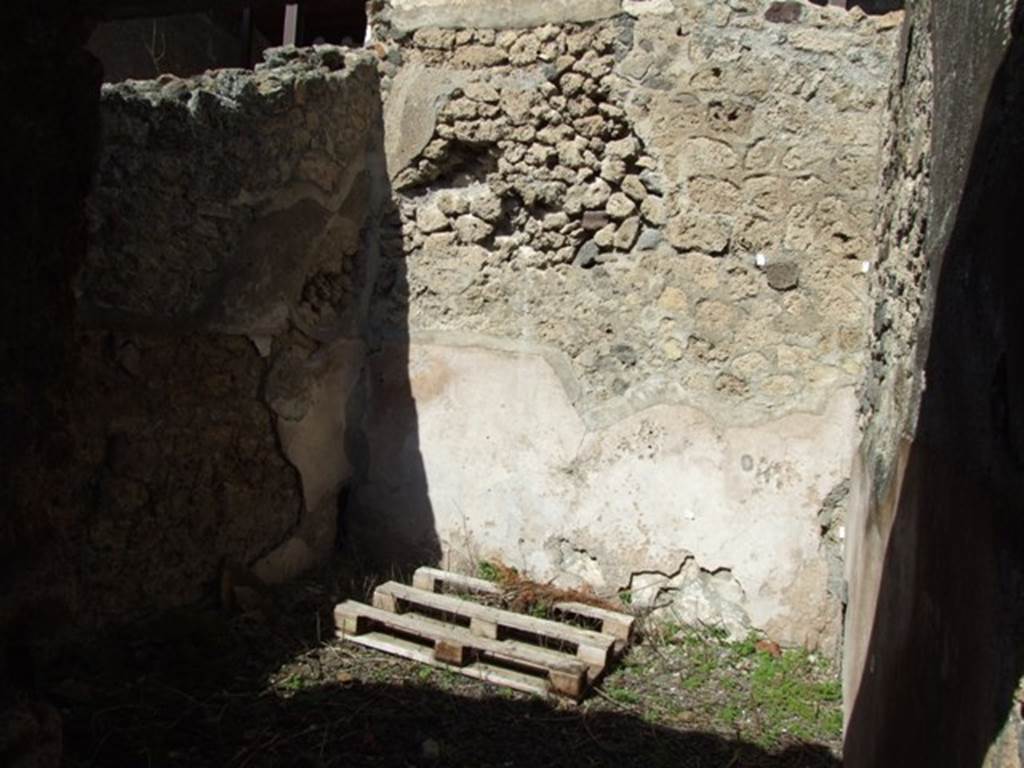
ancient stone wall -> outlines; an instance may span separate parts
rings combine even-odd
[[[403,198],[403,229],[411,289],[419,294],[411,315],[414,326],[459,328],[500,336],[528,336],[566,351],[583,388],[584,408],[634,389],[742,409],[815,407],[840,382],[854,380],[863,358],[864,260],[869,257],[882,95],[891,64],[894,16],[875,19],[797,4],[794,17],[774,14],[757,4],[694,4],[675,10],[670,4],[646,3],[640,16],[621,15],[604,23],[520,30],[457,30],[422,27],[397,45],[403,62],[391,84],[388,118],[389,170]]]
[[[378,78],[372,57],[331,47],[274,50],[256,71],[221,70],[187,80],[170,76],[103,87],[103,151],[94,191],[89,199],[90,247],[77,285],[83,367],[74,395],[86,438],[76,461],[86,479],[90,513],[81,540],[91,612],[123,618],[135,612],[194,600],[214,589],[224,563],[252,566],[265,579],[282,579],[324,559],[335,548],[338,493],[352,472],[344,448],[348,402],[361,370],[363,329],[376,256],[368,224],[385,199]]]
[[[396,439],[392,425],[368,425],[370,469],[357,491],[350,516],[355,534],[402,544],[401,515],[431,515],[451,562],[498,556],[540,578],[589,583],[604,591],[625,590],[639,605],[671,605],[685,618],[724,623],[735,634],[757,625],[787,642],[817,643],[835,636],[842,585],[838,554],[844,493],[857,420],[852,390],[865,359],[867,308],[866,279],[878,178],[882,105],[893,63],[898,15],[876,17],[801,3],[735,2],[517,3],[513,15],[504,4],[450,3],[439,17],[432,3],[404,0],[384,9],[374,23],[385,76],[386,149],[398,209],[388,234],[371,322],[382,343],[370,366],[392,371],[394,355],[407,360],[418,420],[417,443],[426,473],[427,498],[377,468]],[[371,411],[388,403],[371,389]]]

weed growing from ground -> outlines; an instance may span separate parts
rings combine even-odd
[[[477,577],[496,583],[500,581],[501,573],[498,567],[494,564],[488,561],[479,561],[477,564]]]
[[[735,642],[721,628],[687,627],[676,624],[663,624],[647,628],[644,640],[604,682],[604,693],[617,704],[628,705],[651,723],[682,725],[733,734],[768,749],[776,749],[789,743],[806,741],[827,744],[837,750],[841,739],[841,689],[833,662],[800,649],[780,649],[754,635]]]

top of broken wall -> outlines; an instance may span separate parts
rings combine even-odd
[[[394,0],[375,17],[374,34],[383,43],[389,171],[402,197],[402,233],[413,302],[407,314],[412,335],[462,334],[466,344],[508,340],[555,351],[575,401],[598,421],[657,402],[690,402],[729,420],[756,420],[767,410],[819,410],[835,390],[856,383],[864,362],[868,306],[864,263],[871,259],[884,96],[891,74],[900,13],[882,17],[795,2],[668,0],[491,3]],[[514,220],[512,236],[476,239],[494,223],[454,231],[463,204],[445,198],[467,194],[466,182],[443,178],[452,145],[490,156],[496,168],[474,170],[501,199],[519,198],[538,209]],[[594,197],[586,191],[609,161],[626,168]],[[611,204],[612,233],[602,219],[588,231],[580,213]],[[640,152],[620,159],[613,156],[634,140]]]
[[[459,29],[485,28],[492,29],[524,29],[552,24],[588,23],[626,14],[636,17],[651,15],[669,16],[678,10],[689,12],[698,11],[701,5],[719,5],[717,13],[748,12],[773,7],[772,12],[778,19],[796,21],[805,13],[811,13],[817,10],[802,0],[723,0],[718,3],[704,3],[700,0],[389,0],[382,6],[378,0],[378,20],[382,20],[401,36],[422,28]],[[852,19],[858,22],[866,15],[860,8],[849,10]],[[848,13],[840,10],[828,9],[817,13]],[[838,16],[830,20],[837,23]]]
[[[617,0],[391,0],[389,22],[396,32],[405,33],[426,27],[457,29],[472,28],[512,29],[542,26],[548,24],[583,23],[611,17],[622,12],[622,3]],[[654,5],[658,2],[633,2],[626,0],[626,5]]]
[[[351,274],[338,274],[344,260],[357,254],[370,200],[367,193],[380,147],[378,77],[371,55],[329,46],[269,49],[266,62],[252,70],[224,69],[189,78],[168,76],[103,86],[104,141],[101,168],[90,203],[92,242],[79,285],[81,312],[88,321],[170,330],[209,329],[266,338],[285,330],[289,322],[316,339],[356,330],[361,310]],[[331,287],[317,292],[302,282],[313,274]]]

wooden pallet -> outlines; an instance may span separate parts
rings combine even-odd
[[[513,638],[535,643],[540,646],[563,650],[576,656],[590,667],[594,675],[600,674],[613,658],[614,638],[600,633],[549,620],[498,609],[448,595],[425,592],[396,582],[388,582],[376,588],[373,599],[375,607],[394,612],[411,612],[430,616],[439,615],[454,624],[468,626],[473,634],[498,640]]]
[[[459,598],[389,581],[375,589],[372,607],[351,601],[336,606],[335,619],[339,638],[428,664],[448,668],[475,678],[542,695],[558,695],[579,701],[593,682],[605,672],[621,639],[617,636],[503,610]],[[420,574],[416,583],[436,588],[439,582],[467,591],[465,577],[433,569],[434,573]],[[582,615],[594,622],[605,622],[611,627],[631,626],[627,616],[606,611],[599,615],[584,606],[591,615],[580,614],[570,605],[565,615]]]
[[[339,637],[363,645],[434,666],[452,668],[467,676],[504,685],[527,692],[545,694],[551,693],[579,700],[585,692],[588,680],[588,669],[586,665],[567,655],[522,643],[495,640],[475,635],[469,630],[420,616],[394,613],[351,601],[336,606],[335,617]]]
[[[602,633],[615,638],[615,653],[622,653],[632,640],[635,623],[635,616],[582,603],[569,601],[556,603],[551,607],[555,613],[592,626]],[[501,596],[503,592],[500,587],[491,581],[424,566],[417,569],[413,578],[413,587],[430,592],[449,592]]]

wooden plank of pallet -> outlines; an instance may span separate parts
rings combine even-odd
[[[636,617],[629,614],[573,601],[557,602],[552,606],[553,610],[568,616],[579,617],[598,623],[601,633],[610,635],[616,639],[616,651],[621,652],[631,641]],[[430,592],[443,592],[445,585],[455,592],[501,596],[505,592],[495,583],[483,579],[427,566],[422,566],[415,571],[413,579],[413,587]]]
[[[580,617],[594,621],[599,622],[601,633],[615,637],[616,651],[621,653],[631,641],[636,618],[629,614],[614,611],[582,603],[569,601],[556,603],[551,607],[555,612],[570,616]]]
[[[341,616],[341,623],[337,625],[357,634],[367,621],[443,643],[450,647],[462,645],[517,663],[534,667],[540,671],[552,669],[574,674],[585,673],[588,669],[582,661],[558,651],[510,640],[501,640],[475,635],[465,628],[420,615],[395,613],[352,601],[348,601],[335,608],[336,623]]]
[[[501,640],[478,636],[467,629],[413,614],[394,613],[351,601],[335,607],[335,622],[341,636],[351,639],[382,629],[421,638],[432,647],[424,651],[434,662],[461,670],[466,667],[480,662],[479,655],[484,655],[492,667],[504,662],[532,671],[546,679],[552,692],[579,700],[585,692],[588,668],[584,663],[559,652],[515,641]]]
[[[404,609],[426,609],[470,621],[470,632],[478,636],[500,639],[510,630],[574,646],[576,655],[589,666],[594,677],[602,673],[611,660],[615,641],[614,637],[556,622],[497,609],[447,595],[432,593],[391,581],[378,586],[373,597],[374,606],[384,610],[398,612]]]
[[[441,592],[443,586],[447,586],[453,591],[499,596],[503,594],[503,590],[497,585],[487,580],[430,567],[424,566],[416,570],[413,577],[413,587],[430,592]]]
[[[551,687],[548,681],[540,677],[478,661],[456,669],[461,674],[486,682],[507,687],[524,692],[544,696],[552,695]],[[451,665],[439,662],[434,657],[431,649],[407,640],[378,632],[369,632],[355,637],[338,631],[339,638],[387,653],[439,668],[452,669]]]

